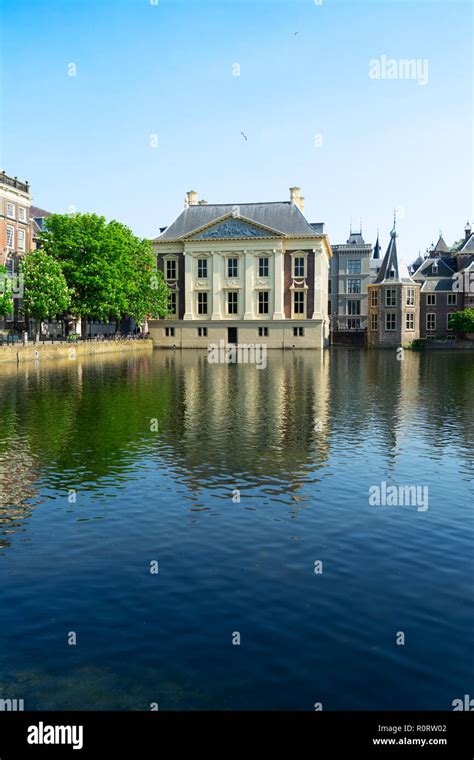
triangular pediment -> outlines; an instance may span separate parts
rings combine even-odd
[[[227,214],[185,236],[186,239],[200,240],[215,239],[231,239],[277,237],[283,237],[282,233],[278,231],[259,224],[248,219],[234,214]]]

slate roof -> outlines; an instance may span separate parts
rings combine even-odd
[[[449,253],[449,249],[444,240],[441,234],[436,245],[433,250],[434,252],[443,253]]]
[[[396,242],[397,233],[394,226],[390,234],[390,241],[379,271],[375,279],[373,284],[392,283],[411,283],[415,284],[411,277],[403,277],[400,272]],[[394,272],[393,276],[389,276],[391,271]]]
[[[30,218],[39,218],[48,217],[52,215],[52,212],[50,212],[35,206],[30,206]]]
[[[424,293],[427,292],[453,292],[453,281],[452,277],[448,278],[439,278],[431,277],[433,278],[428,278],[424,281],[420,292]]]
[[[473,252],[474,254],[474,233],[471,233],[470,237],[468,238],[458,250],[458,253],[466,253]]]
[[[347,239],[347,244],[356,245],[365,245],[365,242],[361,233],[356,233],[351,231],[350,234],[348,241]]]
[[[372,257],[374,259],[380,259],[380,253],[381,249],[379,241],[379,237],[377,234],[377,238]]]
[[[314,236],[322,233],[307,221],[300,210],[289,201],[279,202],[240,204],[211,204],[190,206],[182,211],[176,219],[155,239],[156,241],[177,240],[229,214],[236,213],[240,217],[264,226],[287,236]]]
[[[456,269],[455,260],[448,258],[426,258],[413,276],[415,280],[428,277],[441,278],[441,277],[452,276],[452,274]],[[437,263],[438,271],[433,271],[433,265]]]

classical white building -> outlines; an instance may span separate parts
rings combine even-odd
[[[149,321],[149,328],[156,345],[183,348],[204,348],[210,343],[265,343],[268,348],[321,348],[327,345],[329,336],[328,297],[328,265],[332,254],[330,245],[322,223],[309,223],[303,214],[304,202],[298,187],[290,188],[290,201],[280,202],[237,204],[208,204],[205,200],[198,201],[196,192],[188,191],[184,210],[153,242],[158,264],[172,292],[171,301],[172,315],[163,319]]]

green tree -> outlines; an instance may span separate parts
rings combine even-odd
[[[11,282],[7,274],[7,270],[4,266],[0,266],[0,317],[5,317],[13,312],[13,302]]]
[[[23,294],[25,312],[37,321],[36,342],[39,338],[40,322],[45,319],[52,318],[66,310],[70,303],[70,294],[65,277],[62,272],[60,263],[42,249],[26,253],[21,263],[21,271],[23,278],[24,296]]]
[[[450,325],[455,332],[463,334],[468,333],[474,333],[474,309],[472,308],[453,313],[450,319]]]
[[[455,253],[461,248],[463,243],[465,242],[465,238],[460,238],[460,239],[454,242],[449,249],[451,253]]]
[[[149,241],[143,239],[134,247],[130,246],[128,250],[128,271],[126,279],[126,307],[127,313],[135,318],[137,322],[141,322],[147,317],[153,318],[167,315],[169,311],[169,301],[170,291],[163,277],[163,273],[157,270],[156,259]]]
[[[71,215],[53,215],[47,218],[41,240],[44,250],[59,261],[71,293],[71,311],[80,317],[106,321],[114,317],[117,329],[121,317],[128,315],[140,321],[152,308],[154,316],[166,315],[168,303],[167,287],[161,277],[158,288],[153,289],[152,272],[154,264],[150,243],[135,236],[129,228],[116,221],[107,222],[105,218],[92,214],[78,214]]]

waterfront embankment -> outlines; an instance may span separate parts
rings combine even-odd
[[[64,342],[18,344],[0,347],[0,365],[14,363],[20,364],[25,362],[46,360],[65,359],[73,360],[77,358],[102,354],[121,354],[133,352],[153,351],[153,340],[141,340],[91,341],[72,343]]]

